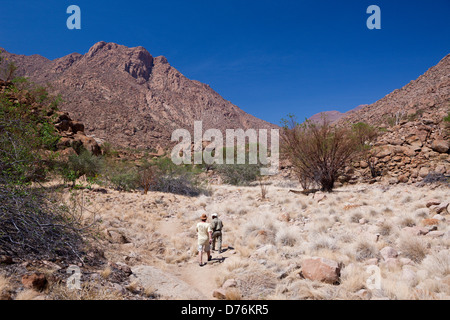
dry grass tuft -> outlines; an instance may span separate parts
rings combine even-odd
[[[428,252],[428,247],[426,242],[422,238],[416,237],[412,237],[404,235],[400,237],[398,245],[400,249],[406,257],[417,263],[420,263],[424,259]]]

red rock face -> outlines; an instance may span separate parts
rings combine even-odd
[[[94,135],[111,143],[129,147],[158,149],[159,146],[169,146],[173,130],[181,128],[193,130],[194,121],[203,120],[203,130],[215,128],[225,132],[226,128],[259,129],[264,128],[268,129],[278,127],[250,115],[223,98],[207,85],[187,78],[169,64],[165,56],[154,57],[143,47],[130,48],[113,43],[98,42],[84,55],[74,53],[52,61],[37,55],[25,56],[3,53],[19,66],[18,75],[25,75],[37,83],[51,83],[52,93],[61,94],[65,102],[61,105],[61,109],[70,113],[72,118],[85,124],[87,135]]]

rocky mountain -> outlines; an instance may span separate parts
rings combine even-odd
[[[394,126],[414,120],[431,118],[440,123],[450,109],[450,53],[436,65],[432,67],[417,79],[410,82],[402,88],[395,90],[381,99],[372,104],[363,107],[353,112],[349,112],[340,119],[341,123],[345,121],[347,122],[354,123],[362,121],[374,125],[385,127]]]
[[[170,140],[173,129],[184,128],[193,131],[194,121],[203,120],[203,130],[214,127],[225,133],[225,129],[272,128],[276,126],[250,115],[222,97],[209,86],[198,81],[188,79],[170,64],[164,56],[154,57],[142,46],[131,48],[113,43],[108,43],[101,41],[92,46],[85,55],[74,53],[51,61],[39,55],[26,56],[3,52],[5,56],[16,63],[19,68],[16,74],[27,77],[39,84],[50,84],[50,93],[61,94],[64,102],[59,109],[69,113],[75,121],[82,121],[86,126],[86,133],[116,145],[135,148],[158,149],[164,148],[171,144]]]
[[[375,103],[347,113],[340,118],[336,123],[341,124],[363,122],[379,127],[382,131],[373,149],[373,164],[377,172],[391,182],[413,182],[434,179],[450,174],[450,123],[444,120],[450,112],[450,53],[440,61],[437,65],[432,67],[417,79],[394,91]],[[367,175],[368,164],[365,160],[356,164],[357,172],[362,176]]]

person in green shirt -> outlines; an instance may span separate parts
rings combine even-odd
[[[211,227],[212,231],[212,250],[215,251],[215,246],[217,240],[218,243],[218,253],[220,254],[222,251],[222,236],[223,222],[218,218],[218,214],[213,212],[212,217]]]

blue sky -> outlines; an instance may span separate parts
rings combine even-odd
[[[35,53],[54,59],[73,52],[86,53],[93,44],[99,41],[113,42],[129,46],[144,46],[153,56],[164,55],[174,67],[188,77],[208,84],[221,95],[247,112],[272,123],[279,124],[281,119],[291,112],[301,119],[326,110],[347,111],[361,104],[372,103],[419,76],[450,52],[450,0],[421,1],[391,0],[345,0],[341,1],[307,0],[288,1],[284,0],[203,0],[115,1],[93,0],[0,1],[0,46],[13,53],[30,55]],[[367,7],[374,4],[381,8],[381,30],[370,30],[366,27]],[[67,30],[67,7],[74,4],[81,8],[81,30]]]

